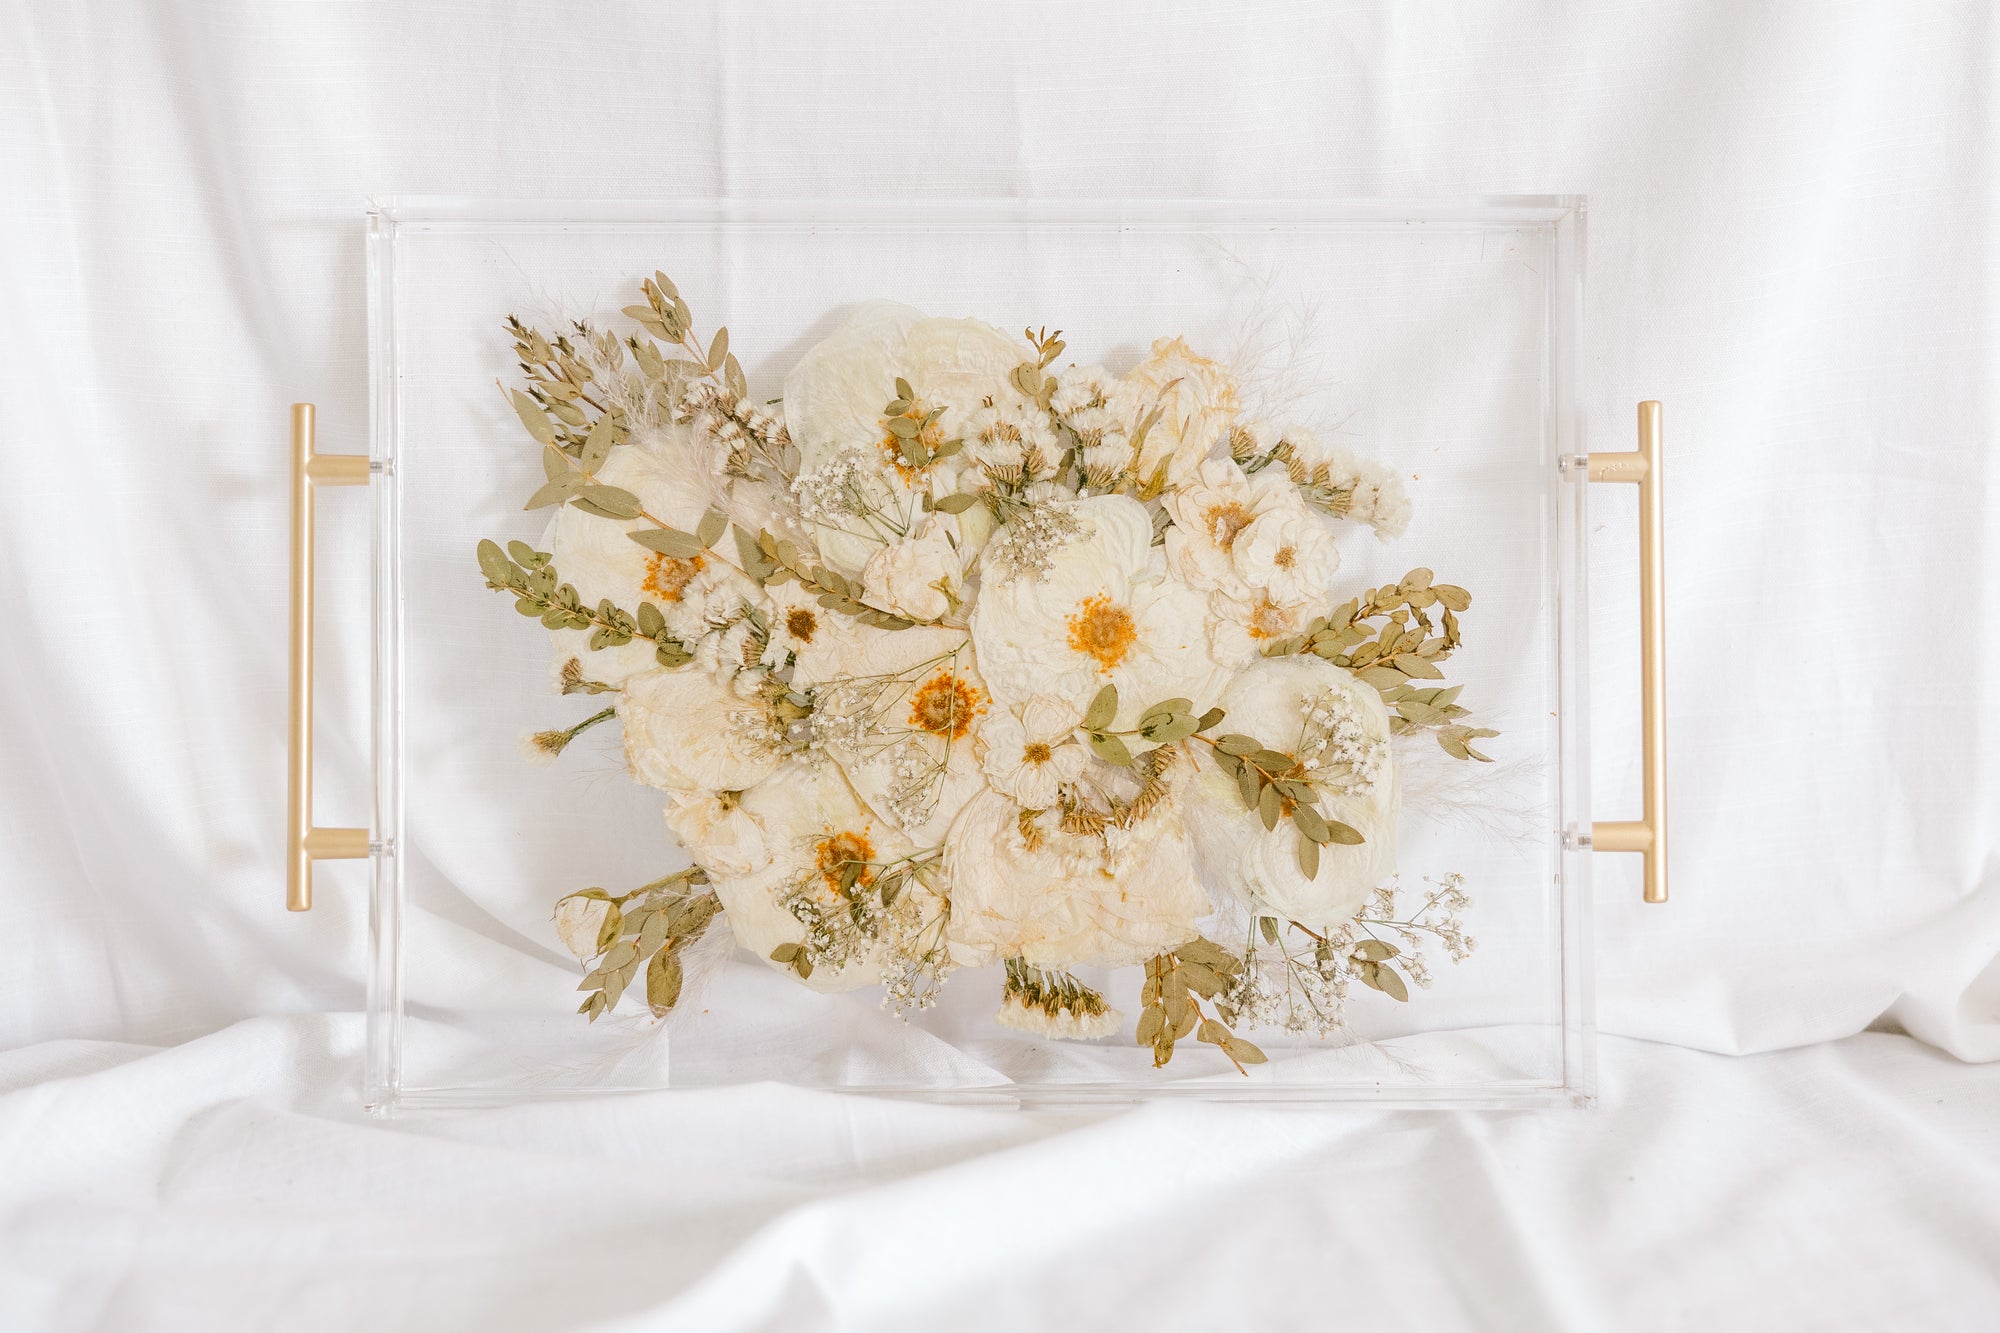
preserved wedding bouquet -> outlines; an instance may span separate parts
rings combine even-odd
[[[1120,1031],[1122,1018],[1079,971],[1143,965],[1136,1036],[1161,1065],[1191,1035],[1243,1066],[1265,1056],[1234,1030],[1260,1024],[1337,1032],[1351,981],[1403,1001],[1409,980],[1428,985],[1423,945],[1466,955],[1461,878],[1439,877],[1414,911],[1399,908],[1395,844],[1404,756],[1413,744],[1480,761],[1457,688],[1441,684],[1470,595],[1418,568],[1396,583],[1335,595],[1341,529],[1400,535],[1410,508],[1397,476],[1308,431],[1250,419],[1236,375],[1172,337],[1126,372],[1062,363],[1062,337],[869,304],[790,368],[780,399],[754,403],[725,329],[702,339],[675,284],[655,274],[625,336],[581,322],[556,339],[509,319],[525,385],[509,393],[546,473],[526,507],[556,509],[540,544],[480,542],[482,574],[553,635],[558,686],[598,709],[571,728],[530,738],[537,754],[555,755],[584,729],[616,719],[632,779],[658,789],[691,867],[618,896],[593,887],[560,900],[555,925],[585,966],[583,1014],[600,1017],[639,979],[656,1016],[677,1005],[694,951],[727,937],[809,987],[827,991],[880,984],[893,1010],[928,1007],[952,971],[998,964],[1000,1023],[1055,1037],[1094,1038]]]

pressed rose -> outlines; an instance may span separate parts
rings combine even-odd
[[[1207,460],[1162,500],[1174,523],[1165,533],[1168,565],[1189,586],[1204,590],[1219,590],[1235,598],[1247,598],[1253,589],[1238,561],[1238,544],[1260,518],[1279,512],[1305,513],[1303,505],[1283,473],[1267,470],[1251,477],[1229,459]]]
[[[1194,472],[1224,438],[1239,409],[1237,377],[1219,362],[1197,355],[1182,337],[1156,339],[1147,358],[1124,377],[1149,405],[1158,405],[1162,414],[1146,435],[1137,464],[1138,478],[1149,481],[1164,461],[1170,486]]]
[[[918,525],[908,536],[877,549],[862,570],[863,585],[876,605],[920,622],[938,621],[950,611],[963,582],[958,555],[945,522],[935,516]]]
[[[829,908],[836,904],[838,880],[830,871],[837,857],[861,856],[882,863],[910,854],[916,846],[866,808],[835,766],[826,764],[816,770],[795,766],[743,795],[744,810],[759,824],[771,859],[762,869],[744,876],[713,875],[713,886],[739,943],[772,966],[790,973],[789,965],[772,961],[769,955],[781,945],[805,942],[808,929],[786,905],[789,896],[801,891]],[[837,966],[817,966],[804,983],[820,991],[847,990],[881,981],[879,949],[870,947]]]
[[[600,892],[570,894],[557,902],[554,917],[556,930],[563,943],[579,961],[588,961],[599,954],[597,943],[612,905]]]

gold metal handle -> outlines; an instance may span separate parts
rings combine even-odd
[[[1643,898],[1648,904],[1667,901],[1666,724],[1664,693],[1665,657],[1664,594],[1664,530],[1661,473],[1662,407],[1657,400],[1638,404],[1638,450],[1630,452],[1593,452],[1588,455],[1588,477],[1591,482],[1625,482],[1638,484],[1641,603],[1641,690],[1643,814],[1640,820],[1598,821],[1592,825],[1592,847],[1599,852],[1639,852],[1643,857]]]
[[[287,909],[295,912],[311,909],[314,860],[365,858],[369,853],[369,831],[365,828],[323,828],[313,824],[313,674],[315,489],[320,485],[366,485],[370,479],[369,458],[361,455],[319,455],[315,450],[315,405],[301,402],[291,408],[292,458],[292,502],[288,815],[287,840]]]

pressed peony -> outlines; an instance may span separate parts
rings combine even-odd
[[[1105,684],[1117,686],[1120,705],[1116,726],[1129,728],[1147,706],[1170,698],[1186,698],[1205,708],[1227,683],[1226,670],[1211,656],[1204,596],[1171,577],[1153,558],[1151,518],[1143,505],[1123,495],[1077,500],[1069,509],[1081,528],[1055,551],[1043,577],[993,570],[996,545],[988,545],[986,578],[970,622],[982,672],[997,700],[1012,704],[1046,693],[1083,710]]]
[[[1115,966],[1137,963],[1194,937],[1197,921],[1211,910],[1210,900],[1191,874],[1176,818],[1166,811],[1111,840],[1046,831],[1032,848],[1022,833],[1019,806],[990,789],[974,798],[955,821],[945,845],[945,862],[952,886],[952,938],[955,957],[963,964],[1021,958],[1038,967]]]
[[[921,470],[908,466],[883,415],[901,377],[917,392],[917,409],[944,408],[927,444],[962,437],[972,415],[1005,381],[1008,373],[1028,352],[1023,342],[977,320],[929,317],[908,306],[876,301],[859,308],[843,326],[804,354],[784,382],[784,407],[789,436],[799,451],[803,473],[812,473],[851,451],[859,451],[871,487],[886,495],[894,521],[905,526],[921,514],[912,497],[921,490],[941,494],[951,489],[966,465],[958,455]],[[822,554],[848,574],[858,572],[885,538],[878,525],[851,517],[819,522],[816,535]]]
[[[618,703],[628,770],[637,781],[660,789],[726,791],[749,788],[776,771],[784,752],[779,732],[767,709],[756,699],[746,700],[703,671],[657,669],[628,679]]]
[[[1359,718],[1365,740],[1380,744],[1379,768],[1361,791],[1347,774],[1304,773],[1321,793],[1321,810],[1362,834],[1363,844],[1324,846],[1318,875],[1308,880],[1298,864],[1299,833],[1289,821],[1270,831],[1246,813],[1234,779],[1214,767],[1204,767],[1185,799],[1185,815],[1194,863],[1203,882],[1221,891],[1233,891],[1253,912],[1272,915],[1321,931],[1351,919],[1367,901],[1369,893],[1394,872],[1398,794],[1394,768],[1388,757],[1389,719],[1377,691],[1355,679],[1351,673],[1309,654],[1260,660],[1238,675],[1221,699],[1231,729],[1258,736],[1294,755],[1309,736],[1311,716],[1318,702],[1330,695]]]

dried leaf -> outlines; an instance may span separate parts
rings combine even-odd
[[[726,514],[715,508],[709,508],[698,523],[695,535],[704,550],[712,548],[728,528],[728,519]]]
[[[669,528],[660,528],[634,531],[627,534],[630,539],[648,549],[673,558],[684,559],[700,554],[707,547],[697,535]]]
[[[555,438],[555,430],[546,413],[533,397],[516,388],[510,394],[512,404],[522,422],[532,437],[544,445],[552,445]]]
[[[1345,845],[1362,845],[1366,840],[1361,833],[1349,825],[1339,821],[1330,819],[1326,821],[1330,842]]]
[[[603,516],[619,519],[630,519],[639,517],[641,508],[639,498],[631,492],[616,487],[601,485],[585,485],[576,490],[576,499]]]
[[[1296,842],[1296,853],[1300,871],[1309,880],[1314,880],[1319,872],[1321,863],[1320,843],[1312,838],[1302,836]]]
[[[683,984],[683,970],[673,950],[661,949],[653,957],[647,968],[647,1000],[655,1015],[659,1016],[671,1010],[680,998]]]
[[[1118,694],[1115,684],[1106,684],[1097,693],[1085,714],[1082,724],[1085,729],[1096,731],[1108,727],[1116,715],[1118,704]]]
[[[1134,759],[1121,737],[1100,732],[1090,732],[1087,736],[1089,747],[1098,758],[1108,763],[1122,767],[1129,766]]]
[[[618,428],[611,415],[604,415],[594,424],[586,438],[579,460],[580,470],[587,474],[594,474],[604,465],[614,445]]]
[[[482,572],[490,582],[504,586],[510,583],[514,568],[500,547],[492,540],[482,539],[477,545],[477,559]]]

